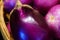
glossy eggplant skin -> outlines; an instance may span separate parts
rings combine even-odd
[[[10,26],[11,26],[12,34],[14,38],[14,40],[51,40],[50,38],[52,38],[52,40],[54,40],[55,37],[54,38],[52,36],[54,36],[53,34],[55,33],[51,29],[48,28],[48,26],[44,18],[39,12],[37,12],[37,11],[26,7],[22,7],[22,11],[23,13],[22,13],[23,15],[21,15],[21,11],[16,9],[13,12],[10,18]],[[26,21],[25,19],[32,17],[34,19],[34,22],[32,22],[32,20],[30,21],[29,20]],[[24,20],[23,19],[24,19]],[[52,32],[51,31],[52,31]],[[52,33],[53,32],[53,33]],[[51,34],[50,34],[51,33]]]
[[[40,27],[44,29],[47,33],[47,34],[44,40],[52,40],[50,39],[55,40],[60,40],[57,36],[56,38],[56,32],[52,29],[50,29],[46,22],[46,21],[42,15],[38,12],[37,11],[32,9],[28,9],[27,7],[23,7],[23,8],[25,12],[28,11],[31,16],[37,21]],[[28,10],[32,11],[32,12],[31,14]],[[25,8],[26,8],[26,9],[25,10]]]

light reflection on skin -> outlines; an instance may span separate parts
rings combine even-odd
[[[27,31],[25,30],[21,31],[20,29],[19,34],[19,35],[21,39],[19,40],[30,40],[29,37],[33,37],[32,38],[31,40],[42,40],[44,37],[45,33],[40,31],[38,33],[38,29],[33,29],[29,31],[30,30],[27,30],[28,33],[28,31],[30,32],[27,34],[23,31]],[[34,30],[36,31],[33,31]],[[31,36],[28,36],[29,35]]]
[[[25,31],[26,30],[21,29],[19,32],[19,36],[21,39],[19,40],[28,40],[28,36]]]
[[[29,16],[29,17],[23,19],[24,22],[30,22],[30,23],[34,22],[34,19],[33,18]]]
[[[23,22],[30,23],[32,23],[35,24],[33,23],[38,24],[31,16],[30,16],[27,17],[22,19]]]
[[[22,40],[25,40],[25,34],[22,32],[20,32],[20,36]]]

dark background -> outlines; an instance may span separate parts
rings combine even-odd
[[[0,31],[0,40],[4,40],[1,33]]]

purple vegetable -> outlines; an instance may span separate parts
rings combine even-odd
[[[50,7],[56,4],[58,0],[34,0],[34,4],[39,7],[41,6],[44,7]]]
[[[57,6],[52,7],[48,12],[45,19],[46,19],[47,22],[50,27],[51,28],[55,30],[58,37],[60,38],[60,5],[55,5]]]
[[[37,12],[31,9],[26,7],[22,7],[22,9],[18,10],[14,10],[14,11],[11,16],[10,23],[10,24],[12,31],[13,36],[15,40],[44,40],[48,37],[46,36],[47,34],[47,30],[50,30],[47,28],[47,24],[45,24],[44,18],[41,16],[43,15],[41,15]],[[46,28],[46,29],[45,30],[45,28]]]
[[[30,4],[32,0],[20,0],[22,4]]]

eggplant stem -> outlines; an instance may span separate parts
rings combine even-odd
[[[20,0],[17,0],[15,7],[14,7],[10,13],[10,16],[16,8],[17,9],[19,10],[22,6],[22,2],[21,4]]]
[[[14,7],[10,13],[10,17],[11,15],[15,9],[20,10],[22,6],[23,7],[27,7],[33,9],[30,5],[24,4],[21,3],[20,0],[17,0],[15,7]]]

